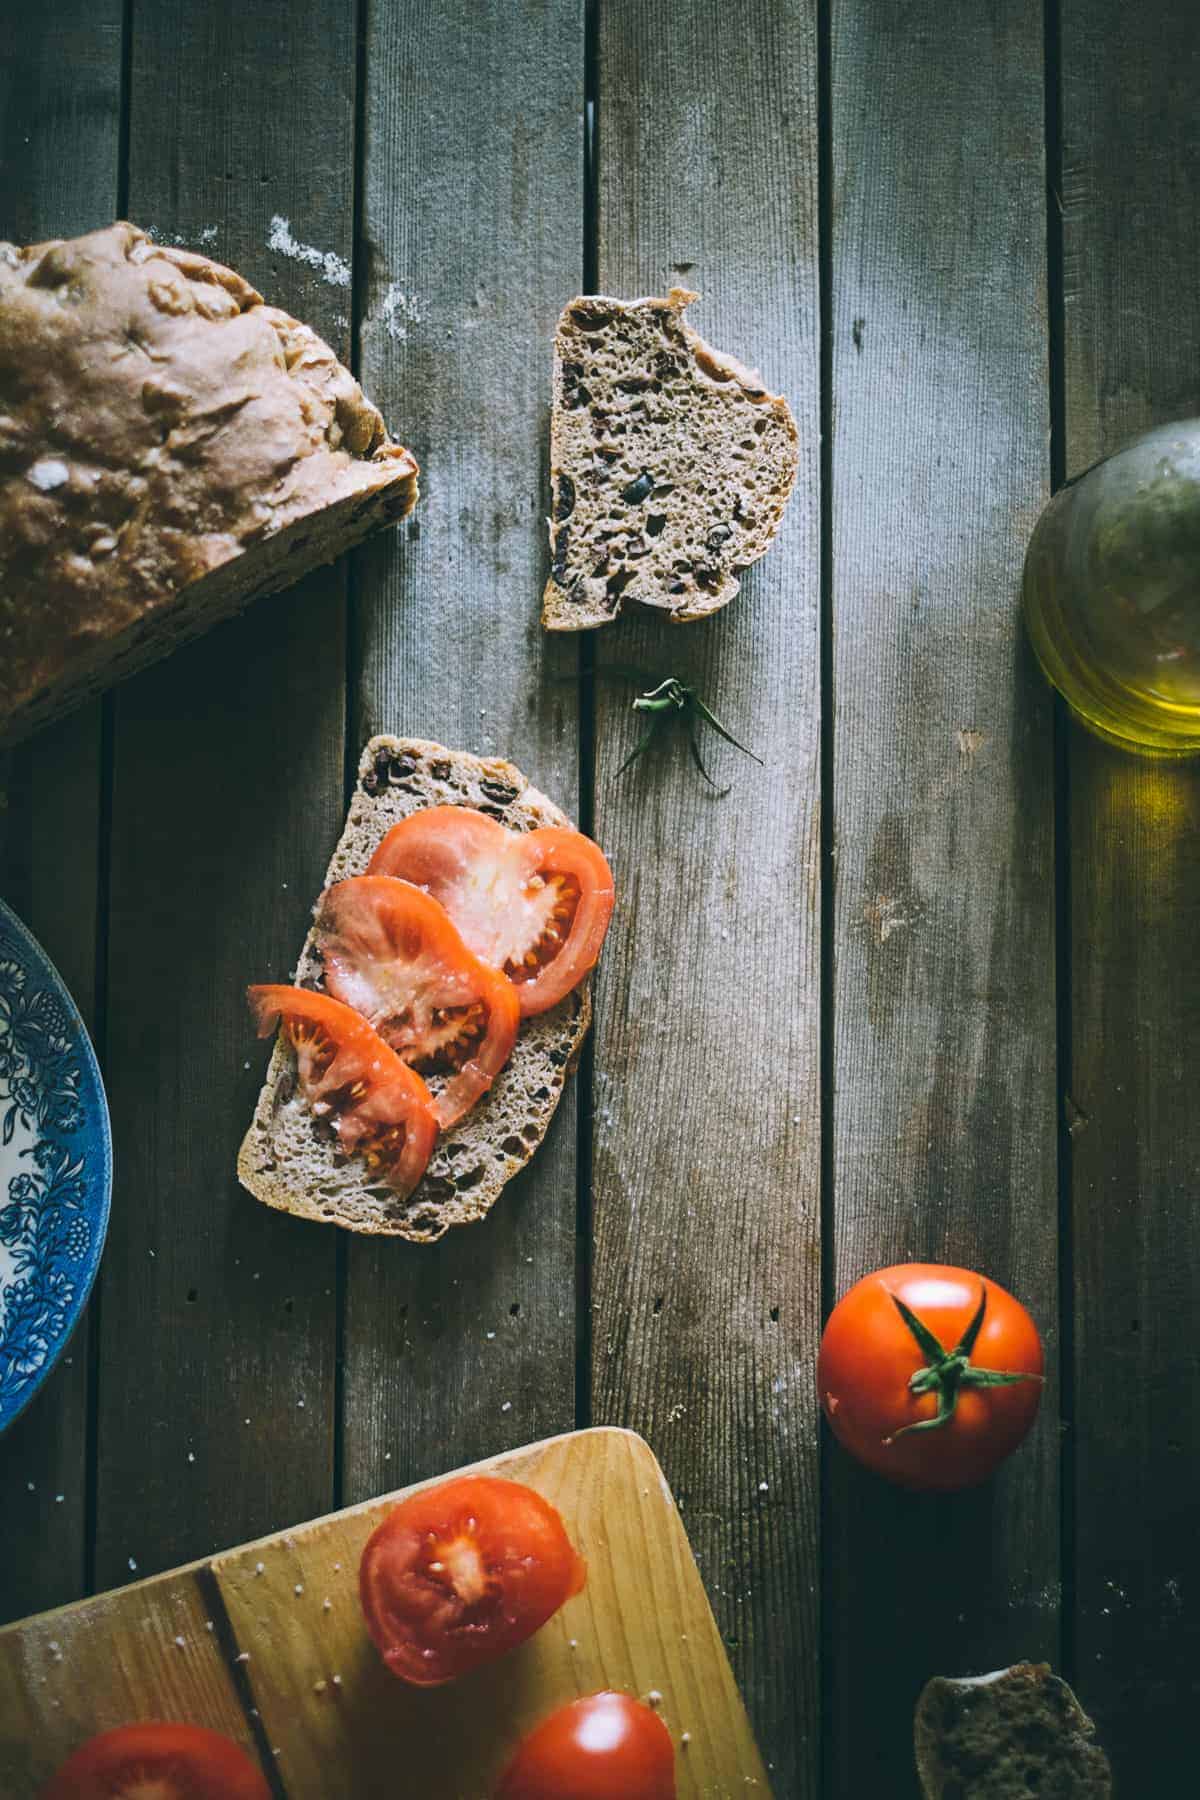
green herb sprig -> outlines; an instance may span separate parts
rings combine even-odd
[[[664,727],[676,722],[685,729],[691,758],[703,778],[719,796],[725,796],[731,789],[718,787],[705,766],[698,742],[698,728],[705,724],[731,745],[762,766],[762,759],[738,740],[716,716],[695,688],[672,676],[643,692],[632,701],[632,711],[647,716],[647,725],[642,735],[617,772],[619,777],[650,750],[661,738]],[[635,679],[644,680],[644,675],[635,671],[614,671],[633,675]]]

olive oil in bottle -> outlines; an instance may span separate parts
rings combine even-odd
[[[1084,724],[1103,738],[1135,751],[1157,755],[1200,755],[1200,419],[1165,425],[1141,436],[1064,487],[1043,510],[1024,560],[1023,605],[1027,627],[1042,668]]]

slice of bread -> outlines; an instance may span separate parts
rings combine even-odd
[[[984,1676],[954,1679],[935,1677],[926,1684],[917,1703],[914,1724],[916,1762],[925,1800],[1104,1800],[1112,1794],[1111,1768],[1102,1749],[1093,1742],[1094,1727],[1068,1685],[1045,1665],[1025,1662]]]
[[[254,597],[286,586],[411,509],[417,497],[416,459],[389,438],[380,414],[333,352],[310,328],[270,305],[240,275],[200,254],[154,243],[135,226],[121,222],[79,238],[22,248],[0,242],[0,744],[16,740],[239,610]]]
[[[757,373],[709,347],[682,318],[696,294],[674,287],[667,297],[622,302],[605,296],[577,297],[562,312],[555,339],[551,433],[551,573],[543,598],[543,625],[550,631],[590,629],[611,622],[628,600],[664,611],[676,622],[702,618],[724,606],[739,591],[739,572],[764,554],[778,529],[798,468],[798,430],[785,398],[768,393]]]
[[[285,1039],[277,1039],[253,1120],[238,1157],[240,1183],[269,1206],[364,1233],[394,1235],[428,1245],[452,1227],[477,1221],[489,1211],[507,1182],[526,1164],[544,1136],[580,1050],[590,1022],[590,984],[586,982],[544,1014],[523,1020],[510,1061],[475,1108],[437,1144],[423,1180],[404,1201],[385,1185],[370,1182],[361,1159],[339,1152],[331,1131],[316,1120],[297,1086],[295,1056]],[[471,806],[517,831],[572,822],[509,762],[453,751],[431,742],[378,735],[364,749],[344,830],[326,873],[326,885],[362,873],[386,831],[401,818],[427,805]],[[322,988],[321,960],[310,929],[294,973],[297,985]]]

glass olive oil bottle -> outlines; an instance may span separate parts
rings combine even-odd
[[[1146,433],[1065,486],[1043,510],[1024,560],[1023,605],[1028,630],[1043,670],[1083,722],[1101,737],[1132,750],[1159,755],[1200,755],[1200,419],[1170,424]]]

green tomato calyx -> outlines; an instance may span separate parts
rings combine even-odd
[[[938,1409],[934,1415],[902,1427],[884,1442],[890,1444],[903,1435],[937,1429],[947,1424],[954,1414],[961,1389],[1010,1386],[1025,1381],[1043,1381],[1043,1376],[1030,1373],[999,1371],[976,1366],[971,1357],[985,1317],[987,1302],[987,1286],[981,1286],[979,1304],[960,1340],[953,1350],[947,1351],[937,1336],[897,1294],[890,1295],[903,1320],[927,1360],[925,1366],[914,1372],[909,1382],[909,1391],[915,1395],[936,1392]]]

